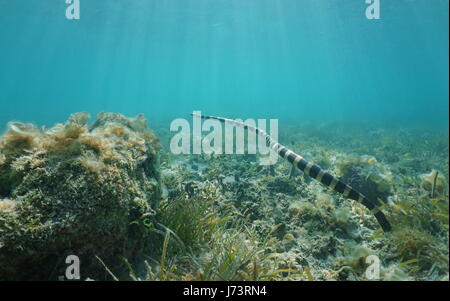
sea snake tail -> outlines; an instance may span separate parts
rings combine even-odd
[[[280,144],[275,140],[269,136],[266,132],[255,127],[241,122],[226,118],[203,115],[193,114],[193,116],[197,116],[203,119],[212,119],[238,126],[254,132],[265,139],[270,146],[278,155],[292,164],[306,174],[328,187],[334,190],[348,198],[356,201],[367,207],[375,217],[385,233],[391,231],[391,226],[386,217],[380,208],[380,203],[377,201],[371,201],[364,196],[364,195],[322,169],[318,166],[306,160],[301,156],[291,150]]]

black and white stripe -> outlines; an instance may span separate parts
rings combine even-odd
[[[322,169],[318,166],[306,160],[302,157],[279,143],[272,138],[265,132],[253,126],[249,125],[226,118],[202,115],[195,115],[205,119],[213,119],[242,127],[254,132],[265,139],[267,143],[279,156],[288,161],[306,174],[328,187],[334,190],[348,198],[356,201],[367,207],[375,217],[385,232],[392,230],[390,224],[383,213],[380,208],[380,204],[377,200],[372,201],[368,200],[365,196],[351,187]]]

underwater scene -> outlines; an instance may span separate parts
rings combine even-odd
[[[13,0],[0,0],[0,280],[57,281],[61,280],[190,281],[449,281],[449,0]]]

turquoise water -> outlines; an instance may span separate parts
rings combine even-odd
[[[449,118],[449,79],[448,0],[371,0],[381,2],[381,19],[366,19],[367,0],[81,0],[81,20],[66,19],[67,0],[0,0],[0,280],[52,280],[68,278],[67,255],[77,255],[81,261],[81,279],[112,279],[106,268],[122,279],[129,279],[134,272],[144,280],[448,280]],[[281,157],[274,166],[259,165],[269,161],[261,146],[252,150],[251,127],[246,135],[222,135],[222,131],[207,133],[195,125],[173,134],[168,127],[175,118],[191,118],[192,111],[234,119],[278,118],[278,129],[270,124],[271,145]],[[247,152],[246,156],[207,154],[207,146],[238,154],[238,142]],[[90,113],[113,112],[125,115],[103,114],[93,123],[87,123],[83,110]],[[131,117],[144,113],[154,132],[145,130],[145,119]],[[42,131],[22,123],[32,123],[50,130]],[[258,141],[266,141],[260,131]],[[51,126],[68,120],[64,126]],[[185,146],[184,155],[176,152]]]
[[[395,124],[429,125],[444,128],[448,125],[448,0],[381,0],[381,20],[369,20],[365,18],[366,3],[362,0],[132,0],[81,0],[81,20],[67,20],[65,16],[66,5],[63,0],[0,0],[0,121],[3,127],[9,119],[48,125],[64,121],[71,112],[86,111],[95,114],[101,111],[119,112],[126,115],[145,114],[151,122],[163,122],[180,117],[188,117],[193,110],[200,110],[206,114],[237,118],[279,118],[281,123],[287,121],[347,121],[390,125]]]

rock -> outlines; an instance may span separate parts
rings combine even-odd
[[[368,156],[360,156],[358,157],[350,157],[349,159],[345,160],[339,164],[338,174],[344,182],[362,193],[371,200],[383,199],[383,201],[387,201],[388,196],[392,194],[392,182],[393,178],[392,174],[386,166],[377,161],[374,157]]]
[[[147,232],[143,220],[151,217],[160,197],[160,184],[157,137],[148,129],[145,118],[141,115],[135,118],[126,118],[120,114],[102,113],[92,125],[88,126],[87,121],[89,116],[85,113],[76,113],[64,124],[59,124],[47,131],[37,130],[32,126],[13,123],[0,139],[0,227],[0,280],[55,280],[63,274],[68,266],[65,262],[67,255],[77,255],[80,259],[81,279],[89,277],[100,280],[104,278],[106,274],[96,255],[113,271],[121,270],[122,256],[132,261],[142,253]]]

